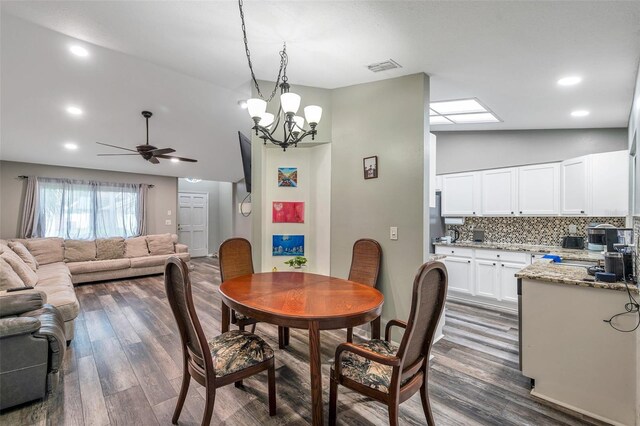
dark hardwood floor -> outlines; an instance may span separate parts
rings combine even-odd
[[[162,275],[136,279],[84,285],[75,288],[81,303],[81,312],[76,322],[76,335],[65,357],[62,381],[57,393],[47,400],[12,409],[0,415],[0,425],[168,425],[175,406],[181,380],[181,357],[178,334],[165,297]],[[553,407],[530,396],[527,379],[518,372],[518,340],[517,317],[455,303],[447,303],[445,337],[434,345],[429,384],[435,418],[438,425],[577,425],[598,423]],[[230,386],[218,390],[212,424],[241,425],[308,425],[310,420],[310,400],[307,332],[291,329],[291,345],[285,350],[276,350],[278,416],[268,417],[266,372],[244,381],[245,390]],[[191,273],[197,308],[207,337],[219,335],[220,301],[218,294],[219,274],[216,260],[196,259]],[[382,405],[341,388],[338,405],[340,425],[387,425],[387,413]],[[325,418],[328,412],[328,376],[336,345],[346,340],[346,330],[321,332]],[[180,420],[180,424],[199,425],[204,408],[204,389],[193,381]],[[400,406],[400,425],[424,425],[425,421],[418,393]],[[256,331],[277,349],[277,327],[259,323]]]

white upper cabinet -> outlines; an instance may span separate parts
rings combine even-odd
[[[516,214],[518,210],[517,201],[517,168],[506,168],[504,169],[487,170],[482,172],[482,207],[481,211],[483,215],[510,216]]]
[[[564,215],[581,215],[588,214],[590,209],[589,194],[590,163],[591,156],[585,156],[563,161],[560,166],[561,172],[561,213]]]
[[[518,170],[518,184],[519,192],[518,197],[519,213],[525,215],[556,215],[560,212],[559,205],[560,173],[560,166],[557,162],[548,164],[543,164],[519,167]]]
[[[627,151],[616,151],[591,155],[591,188],[591,216],[627,216],[629,209],[629,155]]]
[[[480,172],[471,172],[467,173],[463,173],[443,175],[442,182],[442,210],[441,214],[445,216],[468,216],[479,215],[480,211],[481,177]]]

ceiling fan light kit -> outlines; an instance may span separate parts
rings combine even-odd
[[[239,6],[245,50],[253,82],[260,98],[254,98],[247,100],[247,110],[254,123],[252,130],[263,140],[265,145],[269,141],[285,150],[290,146],[294,147],[309,135],[313,141],[317,132],[316,128],[322,116],[322,107],[315,105],[309,105],[304,108],[304,113],[310,129],[304,129],[305,118],[297,114],[302,99],[298,94],[291,92],[286,71],[288,60],[285,43],[280,53],[281,63],[275,86],[269,98],[265,100],[261,92],[253,70],[248,44],[243,9],[243,1],[239,0]],[[277,92],[280,87],[280,104],[276,115],[266,112],[267,106]],[[282,138],[278,139],[275,134],[282,123]]]
[[[132,152],[133,153],[121,154],[96,154],[99,156],[110,156],[133,155],[140,155],[147,161],[153,164],[158,164],[160,163],[159,159],[167,159],[176,162],[197,162],[197,160],[193,159],[175,156],[167,155],[176,151],[172,148],[158,148],[149,144],[149,119],[153,114],[149,111],[142,111],[142,115],[146,121],[146,144],[138,145],[135,150],[114,145],[97,142],[96,143],[100,145],[116,148]]]

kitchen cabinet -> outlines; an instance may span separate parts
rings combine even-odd
[[[499,277],[497,273],[497,264],[495,261],[485,260],[475,260],[475,269],[476,295],[491,298],[499,299]]]
[[[589,196],[590,162],[591,156],[584,156],[564,161],[560,164],[561,174],[561,213],[564,215],[582,215],[587,214],[590,209],[589,200]]]
[[[468,216],[479,215],[480,211],[481,176],[480,172],[470,172],[468,173],[461,173],[444,175],[442,179],[442,216]]]
[[[459,257],[449,256],[444,259],[444,262],[447,268],[448,278],[448,291],[472,295],[474,293],[473,284],[473,277],[472,260],[468,257]]]
[[[508,263],[500,263],[499,273],[500,281],[500,300],[516,303],[518,302],[517,287],[517,279],[514,275],[526,266],[526,264],[518,263]]]
[[[519,167],[518,172],[518,210],[521,215],[556,215],[560,213],[559,204],[560,172],[560,167],[558,163],[550,163]]]
[[[517,168],[506,168],[483,171],[481,176],[482,188],[481,195],[482,203],[481,214],[485,215],[508,216],[515,215],[518,209],[517,188]]]
[[[591,155],[591,203],[590,216],[627,216],[629,209],[629,155],[627,151],[616,151]]]

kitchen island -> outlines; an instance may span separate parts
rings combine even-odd
[[[626,333],[614,330],[611,325],[624,330],[633,329],[639,319],[638,314],[628,314],[615,318],[610,324],[604,321],[625,310],[625,303],[630,302],[626,284],[587,281],[590,277],[584,268],[538,261],[517,272],[519,300],[521,368],[523,375],[532,379],[532,395],[566,407],[612,424],[636,425],[638,417],[638,400],[640,393],[638,379],[640,330]],[[630,285],[630,293],[638,300],[638,286]]]

